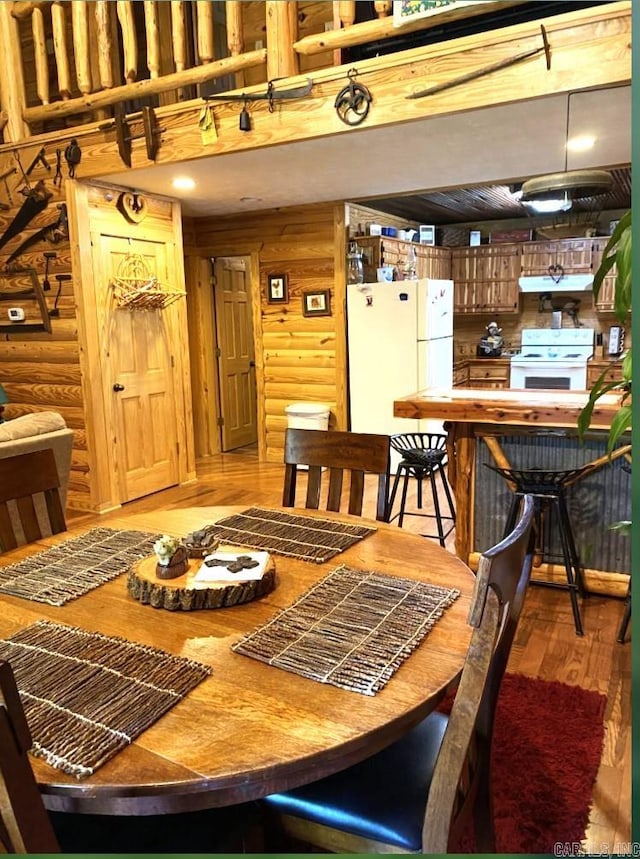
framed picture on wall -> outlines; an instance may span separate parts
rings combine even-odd
[[[273,274],[268,276],[267,281],[267,297],[268,303],[284,303],[288,302],[288,295],[287,276],[284,274]]]
[[[330,299],[330,290],[316,290],[303,293],[302,299],[303,301],[303,315],[307,317],[310,316],[331,316]]]

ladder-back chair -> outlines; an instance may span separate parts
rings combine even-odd
[[[305,507],[311,509],[319,509],[322,495],[323,468],[328,470],[327,511],[340,512],[345,471],[350,474],[348,513],[360,516],[362,512],[366,474],[378,475],[376,510],[376,520],[387,521],[387,509],[390,465],[390,443],[389,436],[341,431],[287,428],[284,453],[285,473],[283,496],[283,507],[294,507],[296,499],[296,485],[301,465],[308,467],[308,477]]]
[[[267,835],[287,836],[326,852],[345,853],[444,853],[454,850],[467,823],[473,818],[478,853],[496,853],[490,789],[490,763],[494,716],[500,685],[506,667],[531,570],[532,560],[531,532],[534,512],[533,498],[526,497],[519,523],[508,537],[481,556],[468,622],[475,627],[449,718],[436,711],[399,740],[378,753],[343,772],[265,799]],[[266,845],[271,849],[277,847],[277,841]]]
[[[60,495],[60,483],[53,451],[50,448],[0,459],[0,551],[7,551],[16,547],[22,542],[32,542],[44,537],[33,496],[38,493],[44,493],[44,508],[49,521],[50,533],[56,534],[66,530],[66,523]],[[22,541],[19,528],[21,528],[24,536]],[[10,502],[16,503],[10,506]]]

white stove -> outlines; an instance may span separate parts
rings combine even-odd
[[[522,389],[586,390],[587,370],[587,361],[593,355],[594,345],[594,329],[583,328],[565,329],[548,329],[523,329],[521,352],[511,358],[510,367],[510,388]]]

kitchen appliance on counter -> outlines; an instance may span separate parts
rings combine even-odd
[[[486,326],[485,335],[481,338],[476,351],[478,357],[484,357],[488,358],[495,357],[499,357],[502,355],[503,343],[502,330],[495,321]]]
[[[352,284],[347,284],[347,320],[350,416],[352,431],[389,434],[404,432],[442,432],[442,422],[396,418],[393,414],[393,400],[425,388],[440,387],[450,389],[453,385],[453,280],[420,279],[419,280]]]
[[[546,328],[544,329],[526,329],[522,331],[521,352],[511,357],[510,365],[510,388],[517,389],[587,390],[587,362],[594,352],[594,329],[585,328],[557,329]]]

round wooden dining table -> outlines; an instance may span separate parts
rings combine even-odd
[[[32,766],[49,810],[83,813],[144,815],[192,811],[241,803],[319,779],[364,759],[391,743],[431,712],[459,679],[471,635],[467,619],[474,582],[473,573],[461,560],[432,541],[390,525],[339,514],[295,509],[296,514],[334,518],[375,527],[376,531],[325,563],[312,563],[275,554],[276,588],[267,595],[244,604],[226,608],[191,611],[170,611],[141,603],[129,595],[124,574],[61,606],[52,606],[0,593],[0,637],[6,638],[39,619],[69,625],[161,649],[211,666],[212,673],[130,744],[85,779],[77,780],[33,756]],[[230,646],[300,597],[305,591],[341,564],[460,590],[460,595],[379,692],[372,697],[307,678],[234,652]],[[245,508],[231,507],[204,507],[131,514],[119,512],[100,519],[99,526],[151,531],[180,537]],[[0,565],[7,565],[89,529],[84,526],[0,555]]]

